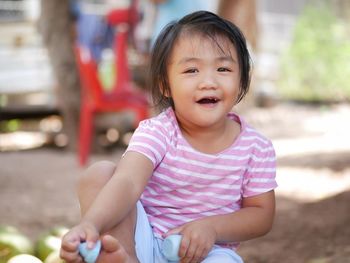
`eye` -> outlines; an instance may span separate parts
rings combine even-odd
[[[219,72],[231,72],[231,69],[226,67],[221,67],[216,70]]]
[[[186,73],[194,73],[199,72],[198,69],[194,68],[189,68],[191,69],[187,69],[183,72]]]

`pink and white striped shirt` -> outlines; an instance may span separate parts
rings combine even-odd
[[[233,113],[229,113],[228,117],[241,124],[241,132],[233,144],[228,148],[217,154],[208,154],[200,152],[191,147],[182,135],[173,110],[169,108],[156,117],[142,121],[134,134],[126,151],[135,151],[145,155],[153,163],[154,171],[141,197],[141,201],[145,209],[154,232],[157,237],[171,229],[190,221],[208,216],[229,213],[239,210],[241,206],[242,197],[254,196],[274,189],[277,185],[275,179],[276,167],[275,152],[271,142],[245,123],[239,116]],[[238,244],[231,243],[230,247],[235,248]]]

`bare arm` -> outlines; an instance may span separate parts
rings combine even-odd
[[[152,173],[153,167],[151,161],[141,154],[134,152],[127,152],[120,161],[113,175],[99,192],[96,198],[94,197],[93,202],[85,213],[80,223],[74,227],[62,238],[62,242],[60,254],[61,258],[68,262],[83,262],[78,252],[78,247],[81,241],[86,241],[88,248],[93,248],[95,243],[101,234],[111,229],[120,222],[131,212],[144,189]]]
[[[274,191],[270,191],[256,196],[245,198],[243,199],[242,208],[238,211],[230,214],[206,218],[214,227],[217,236],[216,238],[216,242],[223,242],[242,241],[252,239],[264,235],[270,231],[273,222],[275,211],[275,196]]]
[[[137,201],[141,195],[153,171],[153,166],[150,160],[141,154],[134,152],[127,152],[123,158],[120,161],[114,175],[101,191],[81,221],[92,223],[100,233],[109,230],[121,221],[134,207]]]

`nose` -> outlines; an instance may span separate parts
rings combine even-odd
[[[199,86],[200,89],[215,89],[218,87],[218,83],[215,74],[214,74],[211,72],[203,72]]]

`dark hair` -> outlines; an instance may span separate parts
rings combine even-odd
[[[185,16],[178,21],[174,21],[168,24],[161,32],[157,38],[153,46],[151,54],[149,81],[149,86],[153,101],[156,107],[163,109],[173,105],[172,100],[162,94],[170,94],[170,90],[167,71],[167,67],[171,53],[175,43],[179,37],[181,33],[186,32],[193,34],[200,34],[209,38],[216,42],[220,49],[223,50],[217,41],[217,36],[222,36],[228,39],[234,46],[237,52],[240,74],[240,88],[237,103],[242,100],[248,91],[250,80],[250,57],[245,38],[239,28],[229,21],[222,18],[208,11],[198,11]]]

